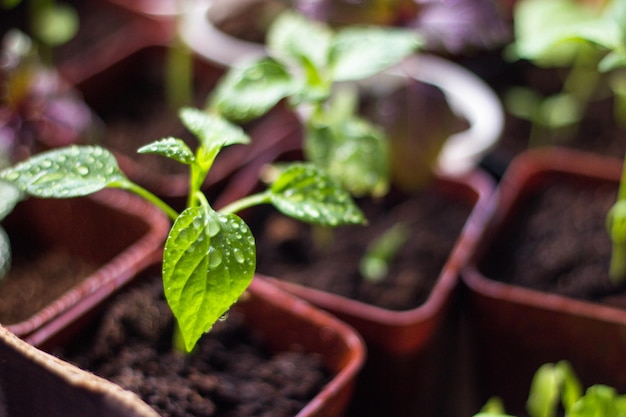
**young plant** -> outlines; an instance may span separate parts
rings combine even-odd
[[[189,166],[190,174],[188,206],[182,213],[178,213],[157,197],[129,180],[120,170],[113,155],[104,148],[96,146],[73,146],[45,152],[0,172],[0,178],[11,183],[28,195],[45,198],[67,198],[88,195],[108,187],[124,189],[136,193],[161,208],[174,222],[165,244],[163,259],[163,279],[165,296],[176,318],[185,349],[190,351],[205,332],[209,331],[215,322],[222,317],[244,292],[252,280],[256,265],[256,255],[254,238],[245,222],[234,213],[257,204],[271,204],[284,214],[306,222],[329,226],[364,223],[363,215],[352,201],[351,196],[326,174],[311,164],[295,163],[282,168],[277,178],[266,191],[245,197],[216,212],[200,189],[215,159],[223,148],[231,145],[248,143],[249,139],[243,130],[217,115],[190,108],[180,110],[180,117],[185,127],[197,137],[199,144],[194,153],[180,138],[167,137],[140,148],[138,152],[159,154]]]
[[[513,113],[532,122],[531,143],[539,140],[548,133],[553,133],[561,129],[574,128],[580,121],[585,110],[592,101],[609,91],[615,99],[616,121],[626,123],[626,92],[623,74],[618,70],[626,65],[626,2],[622,0],[583,1],[575,0],[524,0],[519,2],[515,10],[515,41],[508,50],[510,56],[525,59],[540,67],[565,68],[567,72],[560,92],[546,97],[535,91],[524,88],[516,88],[511,91],[506,100],[509,108]]]
[[[609,276],[615,285],[619,285],[623,283],[626,278],[626,159],[625,161],[616,201],[607,214],[606,222],[607,230],[612,242],[612,250],[610,263]]]
[[[561,361],[555,364],[550,363],[542,365],[535,374],[532,381],[526,406],[526,411],[530,417],[556,417],[562,414],[558,411],[563,408],[565,417],[622,417],[626,415],[626,395],[619,395],[614,388],[601,384],[597,384],[590,387],[583,393],[582,386],[570,364],[566,361]],[[473,417],[512,417],[505,413],[503,403],[496,398],[489,400],[480,412]]]
[[[405,225],[401,223],[397,223],[388,229],[380,236],[369,244],[367,249],[360,262],[360,272],[362,276],[371,282],[379,282],[387,275],[390,263],[392,262],[398,251],[404,244],[408,238],[408,233]]]
[[[227,74],[210,99],[209,106],[231,120],[244,121],[259,117],[285,98],[301,115],[305,128],[305,142],[303,147],[308,160],[327,170],[355,195],[384,194],[388,187],[388,159],[387,143],[381,130],[359,115],[352,99],[341,92],[334,97],[337,83],[362,80],[398,63],[417,49],[421,43],[419,38],[413,31],[375,27],[350,27],[334,31],[322,23],[311,21],[296,13],[286,11],[272,23],[267,36],[268,57],[255,60],[235,68]]]

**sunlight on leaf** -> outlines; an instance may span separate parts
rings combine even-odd
[[[148,153],[161,155],[175,160],[184,164],[190,164],[195,160],[195,156],[192,150],[181,139],[170,137],[168,137],[144,146],[138,149],[137,153]]]

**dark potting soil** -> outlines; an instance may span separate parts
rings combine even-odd
[[[610,281],[608,274],[611,249],[611,242],[606,230],[606,213],[615,201],[617,191],[616,187],[606,186],[583,188],[563,182],[555,182],[533,194],[519,210],[518,218],[490,246],[480,268],[488,277],[537,290],[626,307],[626,295]]]
[[[161,279],[154,279],[120,295],[107,311],[92,336],[83,338],[80,345],[58,353],[66,359],[136,393],[164,417],[210,417],[294,416],[318,393],[329,378],[318,356],[301,352],[281,352],[274,354],[263,348],[252,332],[244,326],[242,318],[234,308],[226,320],[217,323],[211,331],[201,339],[195,351],[190,356],[171,350],[173,318],[163,297]]]
[[[0,283],[0,322],[4,325],[14,324],[26,320],[76,285],[96,269],[96,265],[90,264],[66,251],[56,249],[44,250],[38,250],[34,248],[25,248],[19,250],[14,245],[11,272]],[[16,239],[13,243],[18,243]]]
[[[317,229],[275,213],[270,213],[261,230],[255,229],[255,219],[249,221],[257,240],[257,269],[260,273],[334,293],[392,310],[404,310],[417,307],[426,300],[446,261],[472,208],[468,204],[432,191],[409,196],[404,196],[396,205],[390,200],[381,201],[363,200],[359,203],[369,222],[367,226],[349,226],[325,230]],[[359,263],[369,244],[399,221],[408,232],[408,239],[395,256],[387,275],[380,282],[372,282],[363,278],[359,271]]]

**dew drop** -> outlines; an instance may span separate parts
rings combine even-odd
[[[229,313],[228,311],[226,312],[219,317],[218,321],[222,322],[228,319]]]
[[[238,263],[243,264],[245,261],[245,257],[241,250],[237,248],[233,249],[233,255],[235,259]]]
[[[216,236],[220,231],[221,229],[220,225],[217,222],[213,221],[209,221],[208,228],[209,226],[209,236],[212,237]]]
[[[78,166],[77,169],[78,174],[82,176],[85,176],[89,174],[89,168],[85,166]]]
[[[209,267],[210,269],[214,269],[218,267],[222,262],[222,255],[219,251],[212,249],[209,254]]]

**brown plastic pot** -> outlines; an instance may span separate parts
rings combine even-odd
[[[29,251],[54,249],[68,253],[73,258],[80,258],[90,265],[93,271],[42,308],[15,322],[3,323],[9,330],[21,337],[25,337],[77,307],[90,308],[123,285],[153,261],[155,254],[160,253],[169,228],[169,222],[158,209],[141,199],[119,190],[106,190],[90,197],[71,199],[29,199],[19,204],[3,223],[16,253],[19,248],[25,248]],[[31,297],[43,297],[42,293],[33,293]],[[41,280],[50,280],[48,276],[42,276]],[[13,258],[18,258],[18,254],[14,253]],[[0,298],[4,294],[0,288]],[[10,272],[7,279],[11,278]]]
[[[266,278],[274,285],[332,314],[353,327],[361,334],[367,344],[368,358],[359,379],[351,411],[359,416],[392,415],[411,415],[418,413],[437,415],[439,408],[446,405],[445,397],[454,381],[456,347],[455,347],[458,292],[460,270],[476,240],[477,231],[481,229],[482,212],[493,189],[493,182],[483,172],[473,171],[462,177],[438,175],[433,186],[451,201],[457,201],[467,205],[472,211],[427,301],[418,307],[403,311],[395,311],[367,304],[353,299],[282,280],[278,277]],[[258,183],[258,176],[242,174],[241,181],[233,181],[230,188],[221,195],[224,205],[243,193],[247,194]],[[252,213],[241,213],[246,216]]]
[[[332,374],[331,379],[315,397],[298,413],[296,417],[339,417],[343,415],[352,395],[354,383],[365,357],[365,349],[361,338],[351,327],[304,301],[294,297],[272,285],[264,279],[255,278],[244,297],[232,308],[243,313],[246,323],[272,352],[301,351],[319,354],[323,359],[323,363]],[[81,320],[81,321],[53,323],[28,339],[30,342],[46,350],[77,342],[76,337],[94,325],[93,321]],[[160,263],[144,273],[143,278],[152,277],[160,271]],[[90,320],[97,317],[92,314]]]
[[[349,298],[274,278],[271,283],[331,313],[352,326],[363,336],[368,348],[368,360],[358,384],[357,393],[352,409],[358,416],[388,415],[439,415],[446,404],[444,398],[448,395],[456,377],[455,342],[460,267],[466,262],[468,254],[474,244],[481,219],[480,215],[493,189],[493,183],[480,172],[475,171],[462,177],[438,176],[433,186],[453,201],[459,201],[473,209],[428,298],[423,304],[410,310],[398,311],[382,308]]]
[[[626,391],[626,375],[623,371],[626,367],[626,311],[618,308],[543,292],[507,283],[505,279],[496,280],[484,273],[484,263],[491,247],[499,235],[516,222],[527,196],[552,181],[570,182],[583,189],[593,189],[601,186],[618,187],[622,166],[622,160],[572,151],[549,149],[529,151],[516,158],[506,172],[487,210],[486,227],[480,234],[480,242],[472,256],[472,260],[462,272],[462,280],[466,287],[466,314],[469,326],[470,345],[472,354],[468,359],[475,371],[473,388],[475,399],[470,412],[476,412],[488,397],[497,395],[503,398],[510,413],[523,410],[532,375],[541,364],[565,359],[570,361],[586,386],[596,383],[612,385],[620,392]]]
[[[97,417],[158,417],[156,413],[131,392],[123,390],[118,386],[45,353],[20,339],[5,328],[0,327],[0,411],[0,415],[16,417],[48,416],[53,417],[80,417],[84,416]]]

